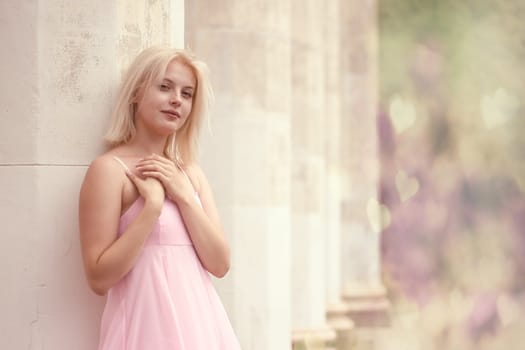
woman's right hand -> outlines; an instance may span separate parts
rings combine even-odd
[[[162,207],[165,197],[165,192],[163,187],[161,183],[156,179],[152,177],[147,177],[143,179],[132,172],[127,170],[126,174],[135,185],[141,197],[143,197],[145,202],[149,203],[155,207],[160,209]]]

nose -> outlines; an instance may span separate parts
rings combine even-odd
[[[175,106],[179,106],[181,103],[181,99],[180,92],[175,92],[170,95],[170,104]]]

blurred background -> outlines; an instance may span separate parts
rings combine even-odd
[[[393,328],[396,334],[379,349],[519,349],[523,338],[525,297],[525,162],[524,76],[525,42],[525,2],[518,0],[462,1],[387,0],[379,2],[379,73],[380,89],[378,123],[381,168],[380,199],[383,221],[381,248],[383,275],[393,306]]]

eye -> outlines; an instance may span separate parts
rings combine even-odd
[[[193,93],[187,91],[183,91],[185,92],[182,92],[182,96],[186,98],[191,98],[193,97]]]
[[[163,91],[166,91],[170,89],[170,86],[167,84],[164,83],[160,85],[160,89]]]

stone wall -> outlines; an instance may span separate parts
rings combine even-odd
[[[182,46],[184,22],[173,20],[183,18],[183,1],[85,1],[42,0],[38,1],[1,1],[0,6],[0,33],[3,50],[0,60],[1,79],[0,86],[0,182],[2,196],[0,217],[3,227],[0,237],[0,254],[4,260],[0,273],[3,287],[0,292],[1,328],[0,349],[66,349],[91,350],[96,348],[103,299],[91,293],[85,281],[78,240],[77,209],[79,187],[88,164],[103,150],[102,137],[122,68],[140,49],[153,43],[169,43]]]

